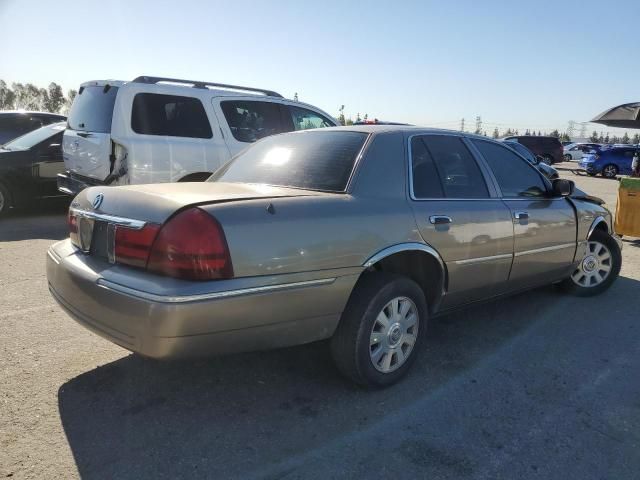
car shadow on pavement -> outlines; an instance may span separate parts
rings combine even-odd
[[[366,391],[341,378],[332,365],[326,342],[268,352],[252,353],[191,361],[161,362],[130,355],[82,374],[61,386],[58,393],[61,420],[80,475],[84,478],[172,478],[177,477],[250,478],[287,459],[334,443],[345,437],[376,424],[390,412],[398,412],[462,376],[507,347],[541,322],[563,322],[569,309],[581,302],[594,302],[564,295],[549,287],[467,309],[430,322],[428,341],[408,377],[397,385],[384,390]],[[620,278],[618,297],[637,287],[636,280]],[[512,366],[505,362],[504,370],[513,375]],[[475,382],[472,376],[463,381]]]
[[[68,227],[66,221],[66,215],[69,205],[69,201],[57,199],[48,203],[35,206],[10,212],[6,217],[0,219],[0,242],[5,241],[15,241],[37,239],[46,239],[57,240],[65,238],[68,234]]]

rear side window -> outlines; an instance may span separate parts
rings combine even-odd
[[[347,131],[330,131],[315,130],[307,132],[283,134],[267,138],[243,151],[213,175],[208,181],[264,184],[336,192],[341,192],[345,190],[354,167],[355,161],[367,138],[366,133]]]
[[[199,138],[212,138],[211,126],[202,103],[199,99],[191,97],[148,93],[138,93],[135,97],[133,102],[131,124],[133,131],[139,134],[180,137]]]
[[[455,136],[431,135],[412,138],[412,160],[413,192],[414,198],[438,198],[442,197],[455,198],[488,198],[488,192],[484,178],[475,160],[461,139]]]
[[[109,133],[111,129],[112,120],[114,105],[118,88],[106,86],[90,86],[83,87],[74,100],[72,106],[68,119],[68,128],[75,130],[102,133]]]
[[[251,101],[222,101],[221,106],[226,120],[235,139],[241,142],[251,143],[268,136],[284,132],[281,114],[280,105],[273,102]]]
[[[335,126],[334,124],[325,117],[308,109],[292,106],[288,106],[293,122],[294,130],[302,130],[320,128]]]
[[[538,197],[546,195],[546,187],[541,177],[533,166],[505,147],[491,142],[479,140],[472,140],[474,144],[478,149],[489,165],[495,176],[504,197]]]

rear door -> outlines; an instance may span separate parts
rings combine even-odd
[[[486,167],[479,165],[476,161],[463,138],[455,135],[428,135],[416,135],[409,139],[410,163],[410,188],[411,204],[419,230],[425,241],[439,252],[446,265],[448,273],[448,292],[443,302],[445,308],[496,295],[505,291],[512,260],[513,244],[513,230],[510,211],[497,196],[492,184],[488,184]]]
[[[83,86],[74,100],[68,119],[68,126],[63,139],[63,155],[66,168],[76,174],[100,181],[104,180],[111,172],[111,127],[114,106],[119,87],[96,83],[95,85]]]
[[[514,239],[514,257],[510,275],[510,288],[515,289],[551,281],[569,274],[576,250],[576,220],[573,208],[565,197],[550,197],[547,183],[537,169],[505,147],[494,142],[475,139],[471,141],[479,151],[489,166],[499,186],[503,200],[510,210],[513,223]]]
[[[249,145],[265,137],[291,130],[290,123],[287,119],[288,113],[283,108],[282,102],[268,101],[244,97],[217,97],[212,100],[216,114],[220,122],[220,127],[231,155],[234,156]]]
[[[64,172],[64,166],[61,145],[63,138],[64,125],[49,127],[60,131],[39,144],[33,149],[34,155],[34,162],[32,165],[32,176],[36,185],[37,195],[40,197],[49,197],[60,196],[57,185],[57,175]]]

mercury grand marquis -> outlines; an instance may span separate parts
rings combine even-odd
[[[471,303],[556,282],[577,296],[597,295],[611,286],[621,269],[621,243],[614,233],[611,214],[589,195],[575,192],[573,182],[561,179],[549,181],[525,159],[497,141],[464,133],[404,126],[365,126],[332,128],[283,134],[263,139],[235,157],[205,182],[86,188],[75,198],[68,213],[69,238],[51,246],[46,259],[50,293],[70,316],[90,330],[127,349],[149,357],[166,358],[268,349],[328,339],[338,370],[365,387],[391,385],[407,372],[421,347],[429,318]]]

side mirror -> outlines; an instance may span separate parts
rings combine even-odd
[[[556,179],[552,181],[552,190],[553,196],[558,197],[564,197],[569,196],[573,194],[575,189],[575,184],[573,181],[564,179]]]

